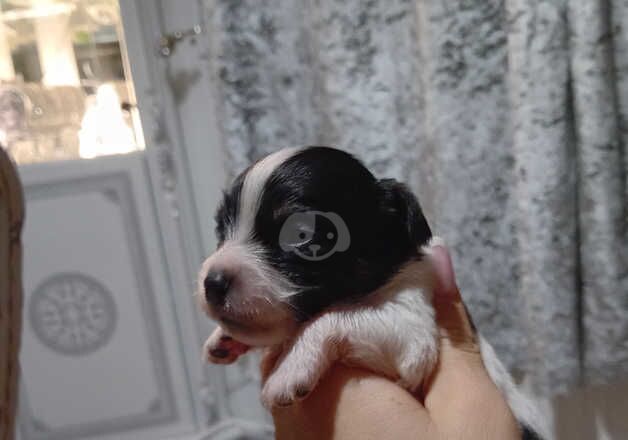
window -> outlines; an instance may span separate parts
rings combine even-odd
[[[128,153],[143,148],[141,129],[126,57],[118,0],[2,0],[0,20],[0,142],[19,164],[48,161],[98,157],[103,155]]]

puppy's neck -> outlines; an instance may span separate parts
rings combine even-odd
[[[374,291],[369,297],[369,302],[378,302],[385,301],[395,296],[400,292],[410,289],[421,289],[430,301],[431,296],[436,280],[433,268],[429,260],[422,251],[420,257],[412,259],[402,265],[395,275],[390,278],[387,283]]]

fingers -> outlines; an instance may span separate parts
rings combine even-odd
[[[435,438],[434,431],[429,415],[418,401],[408,392],[389,380],[367,371],[335,363],[320,383],[306,399],[286,408],[273,408],[273,414],[276,430],[276,438],[280,440],[293,439],[368,439],[395,440],[425,438]]]
[[[441,241],[431,242],[425,250],[427,258],[431,265],[435,276],[432,302],[434,307],[440,338],[440,348],[438,364],[434,372],[424,383],[422,393],[425,399],[425,404],[428,410],[438,405],[444,396],[445,400],[459,392],[455,387],[450,387],[454,382],[459,384],[469,377],[469,370],[475,375],[483,373],[483,367],[475,328],[468,314],[456,284],[452,261],[448,251]]]
[[[461,298],[455,279],[451,257],[442,242],[438,241],[429,246],[426,250],[427,257],[433,268],[435,276],[435,285],[433,295],[433,304],[442,342],[445,350],[452,346],[457,349],[479,354],[479,346],[475,327]]]
[[[511,429],[509,410],[497,388],[490,378],[483,364],[476,330],[461,297],[455,279],[451,258],[445,246],[441,243],[431,244],[426,253],[435,273],[435,286],[433,294],[433,303],[441,337],[439,361],[435,370],[423,386],[424,404],[435,422],[452,429],[452,438],[464,438],[465,431],[473,427],[469,424],[456,424],[451,421],[451,414],[468,415],[482,419],[482,415],[499,413],[504,416],[498,419],[506,422],[506,430]],[[480,425],[474,428],[483,429]],[[479,438],[470,435],[468,438]]]

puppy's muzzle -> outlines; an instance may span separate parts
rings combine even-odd
[[[208,303],[215,306],[220,306],[224,304],[226,295],[227,295],[231,282],[230,278],[223,273],[210,271],[207,275],[204,281],[205,297]]]

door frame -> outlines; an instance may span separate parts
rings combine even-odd
[[[120,0],[120,5],[127,54],[146,145],[145,153],[161,231],[173,285],[184,290],[173,294],[189,301],[173,301],[182,341],[193,341],[187,347],[196,345],[198,349],[186,349],[186,366],[188,370],[190,392],[195,398],[197,419],[200,433],[210,420],[234,420],[228,405],[225,370],[219,366],[205,365],[200,361],[200,347],[215,325],[200,312],[192,296],[196,286],[195,275],[202,261],[216,246],[213,230],[213,212],[221,196],[226,177],[220,132],[212,103],[216,102],[209,54],[210,46],[206,33],[205,12],[202,0]],[[169,57],[160,56],[158,42],[163,35],[177,31],[185,31],[199,24],[202,33],[192,39],[184,39],[177,44]],[[199,124],[198,108],[206,109]],[[211,431],[224,429],[213,425]]]

